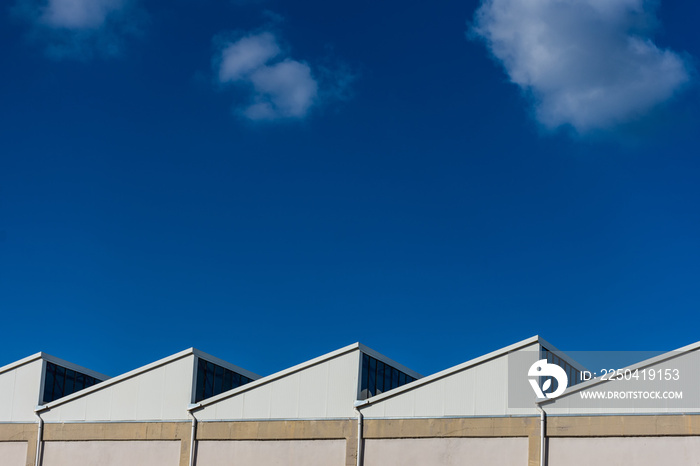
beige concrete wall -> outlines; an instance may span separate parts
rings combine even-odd
[[[685,466],[695,466],[700,465],[700,437],[609,437],[607,438],[553,438],[549,440],[549,464],[553,466],[574,466],[594,464],[603,464],[607,466],[657,466],[662,465]]]
[[[25,466],[25,464],[27,453],[27,442],[0,442],[0,463],[4,466]]]
[[[515,466],[519,465],[526,466],[528,462],[528,438],[424,438],[422,439],[370,439],[365,441],[365,466],[384,466],[389,465],[414,466],[451,466],[455,465],[468,466]]]
[[[278,465],[282,466],[293,465],[316,466],[345,466],[346,444],[345,440],[305,440],[283,441],[247,441],[201,441],[198,445],[197,466],[267,466]]]
[[[42,466],[159,466],[178,466],[180,459],[180,441],[70,441],[68,442],[45,442]]]

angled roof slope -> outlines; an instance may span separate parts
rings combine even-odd
[[[517,352],[522,354],[519,364],[523,366],[517,373],[523,373],[523,382],[527,385],[526,375],[528,366],[540,358],[540,352],[543,346],[579,369],[583,367],[569,358],[551,344],[538,336],[534,336],[500,349],[369,399],[358,403],[358,407],[366,417],[388,418],[471,416],[492,416],[533,415],[538,414],[533,400],[531,407],[513,408],[508,406],[509,374],[509,355]]]
[[[594,415],[601,414],[617,414],[696,413],[700,412],[700,348],[700,341],[622,368],[616,375],[621,380],[598,377],[569,388],[559,398],[539,400],[538,404],[550,415],[584,414]],[[682,393],[682,398],[670,399],[655,399],[658,392],[662,397],[664,392]],[[606,399],[594,398],[594,393],[603,393]],[[600,369],[591,368],[594,372]],[[609,393],[613,394],[611,400]]]
[[[102,380],[109,379],[107,376],[44,353],[40,352],[4,366],[0,368],[0,422],[33,422],[37,419],[34,414],[35,407],[43,402],[46,364],[50,363]]]
[[[318,419],[349,418],[354,416],[353,403],[359,397],[362,353],[367,355],[415,378],[421,377],[421,375],[359,343],[355,343],[319,357],[284,370],[211,398],[193,407],[193,411],[199,420],[270,419]]]
[[[46,404],[41,410],[43,419],[48,422],[77,421],[111,421],[184,420],[188,418],[186,408],[194,399],[197,369],[197,362],[200,358],[231,370],[251,379],[258,379],[258,375],[197,350],[190,348],[108,380],[89,388]]]

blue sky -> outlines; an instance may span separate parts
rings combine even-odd
[[[358,340],[427,375],[538,333],[564,350],[670,350],[698,340],[700,261],[699,104],[696,75],[700,47],[695,20],[700,14],[697,2],[622,0],[501,0],[408,4],[401,2],[78,0],[13,0],[0,10],[0,140],[0,305],[6,326],[0,343],[3,365],[41,350],[113,376],[191,346],[261,374],[269,374]]]

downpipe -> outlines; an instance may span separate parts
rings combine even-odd
[[[363,401],[356,401],[354,405],[354,410],[357,414],[357,457],[356,466],[363,466],[363,416],[359,408],[368,404],[369,404],[369,400],[365,400]]]
[[[195,466],[195,455],[196,439],[197,419],[194,415],[192,411],[201,407],[201,402],[196,404],[191,404],[187,409],[188,415],[192,418],[191,427],[190,450],[189,462],[189,466]]]
[[[46,409],[46,407],[42,405],[43,406],[37,406],[35,410],[35,414],[38,419],[38,425],[37,438],[35,458],[35,466],[41,466],[41,452],[43,444],[43,434],[44,422],[42,418],[40,413]]]
[[[536,404],[536,408],[540,411],[540,466],[546,466],[545,456],[546,436],[546,413],[539,404]]]

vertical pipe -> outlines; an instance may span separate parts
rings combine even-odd
[[[38,426],[37,439],[35,461],[35,466],[41,466],[41,452],[43,441],[43,430],[44,422],[41,417],[40,413],[44,408],[44,406],[40,406],[35,409],[35,414],[38,419]]]
[[[544,410],[538,405],[535,406],[540,412],[540,466],[546,466],[545,455],[546,430],[546,414]]]
[[[362,441],[363,433],[363,417],[361,411],[356,406],[354,409],[357,414],[357,466],[363,466],[363,445]]]
[[[195,466],[195,456],[196,436],[197,420],[192,411],[193,410],[200,407],[202,404],[197,404],[195,405],[190,405],[187,410],[188,414],[192,419],[191,428],[191,432],[189,458],[189,466]]]

